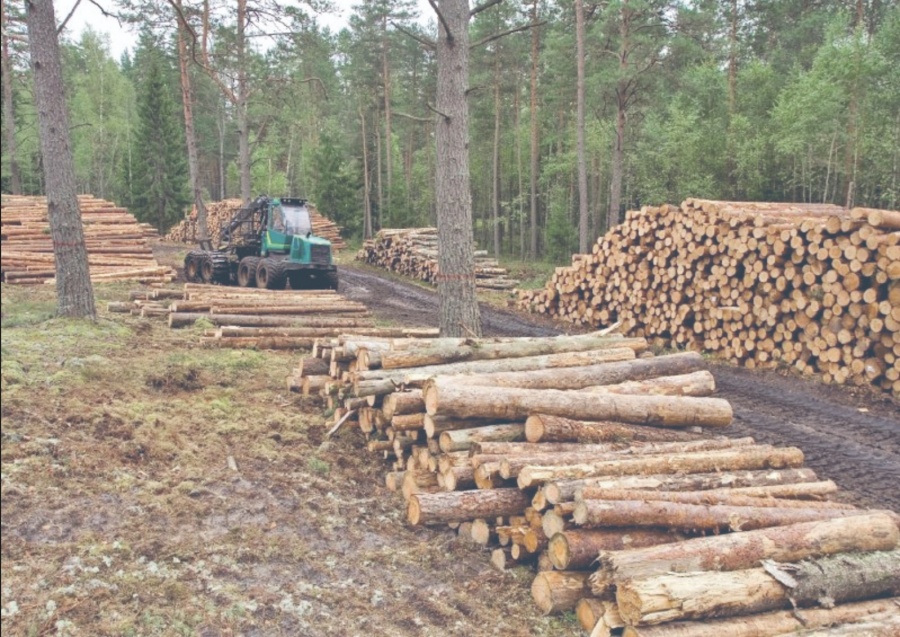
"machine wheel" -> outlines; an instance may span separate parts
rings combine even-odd
[[[284,264],[281,260],[274,259],[266,257],[260,260],[257,268],[256,275],[257,286],[266,289],[284,289],[286,282],[286,274]]]
[[[200,274],[201,264],[205,255],[205,251],[192,250],[186,256],[184,262],[184,274],[186,281],[195,283],[197,282],[201,282],[201,272]]]
[[[257,283],[256,275],[258,266],[261,259],[258,257],[247,256],[240,260],[237,272],[237,284],[241,287],[256,287]]]
[[[217,251],[206,252],[200,266],[200,275],[203,282],[209,284],[228,284],[230,277],[230,269],[227,254]]]
[[[336,271],[326,273],[325,278],[325,289],[331,289],[335,291],[339,290],[338,289],[339,281],[338,272]]]
[[[287,273],[288,279],[292,290],[299,290],[308,289],[310,284],[309,277],[304,273],[296,271]]]

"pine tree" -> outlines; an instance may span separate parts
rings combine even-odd
[[[177,113],[177,107],[163,73],[163,58],[157,53],[146,56],[146,72],[142,85],[138,87],[138,113],[139,121],[132,161],[132,173],[133,211],[140,220],[151,223],[162,232],[182,218],[185,208],[192,202],[188,186],[188,167],[184,152],[184,135]]]

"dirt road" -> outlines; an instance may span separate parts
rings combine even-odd
[[[771,370],[749,370],[713,362],[711,368],[718,382],[718,395],[731,401],[736,420],[726,433],[735,436],[753,436],[760,442],[802,448],[806,457],[806,465],[814,469],[821,478],[834,480],[842,490],[840,498],[863,506],[889,508],[900,512],[900,415],[900,402],[886,395],[864,389],[829,386],[788,373]],[[438,297],[434,292],[363,267],[349,266],[341,267],[341,293],[366,304],[378,315],[406,325],[436,326],[438,322]],[[538,336],[578,330],[535,316],[501,310],[482,304],[481,311],[485,336]]]

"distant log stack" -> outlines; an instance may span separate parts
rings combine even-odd
[[[415,229],[381,229],[373,239],[367,240],[357,255],[357,259],[413,278],[436,284],[438,276],[438,245],[436,228],[417,228]],[[489,258],[486,250],[475,250],[475,272],[477,288],[488,290],[512,290],[520,282],[510,278],[507,270],[501,267],[496,259]]]
[[[403,496],[410,525],[448,525],[461,539],[492,549],[491,565],[502,570],[518,564],[536,569],[531,590],[535,604],[544,614],[574,611],[590,635],[774,635],[800,626],[849,625],[853,631],[889,617],[893,629],[900,607],[895,599],[878,599],[900,593],[899,517],[890,511],[869,511],[826,499],[838,486],[803,467],[803,451],[717,435],[732,417],[728,402],[711,396],[716,384],[697,352],[645,358],[646,339],[597,333],[568,337],[487,339],[385,338],[349,334],[319,340],[288,381],[294,390],[323,398],[333,411],[332,434],[348,422],[356,423],[367,440],[367,450],[389,461],[385,486]],[[717,622],[728,628],[719,633],[702,631],[711,618]],[[794,602],[801,610],[785,614]]]
[[[519,307],[584,325],[601,325],[621,320],[627,334],[645,337],[660,345],[708,351],[751,368],[790,365],[807,374],[819,373],[827,383],[873,384],[900,395],[900,212],[856,208],[851,210],[824,204],[735,203],[688,199],[679,207],[668,205],[627,212],[625,221],[597,241],[589,255],[573,255],[573,266],[558,268],[543,290],[519,290]]]
[[[159,235],[149,224],[139,223],[126,209],[91,195],[78,195],[91,279],[94,283],[125,280],[156,284],[174,281],[175,273],[171,268],[160,265],[153,256],[150,240],[158,239]],[[0,265],[4,282],[15,284],[34,284],[53,283],[55,275],[55,261],[49,227],[46,197],[3,195],[0,201],[0,235]]]
[[[210,236],[214,243],[221,235],[222,230],[233,218],[241,206],[241,201],[237,199],[229,199],[216,202],[207,202],[207,225]],[[330,240],[335,251],[346,248],[346,244],[341,236],[341,227],[321,214],[312,202],[308,202],[313,231],[314,235]],[[196,208],[193,208],[186,218],[170,230],[165,239],[169,241],[188,243],[196,243],[199,237]]]

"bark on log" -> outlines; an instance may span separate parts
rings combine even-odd
[[[628,381],[612,385],[602,385],[586,387],[579,391],[602,394],[630,394],[691,396],[700,397],[713,395],[716,387],[714,377],[707,369],[691,373],[642,380]]]
[[[821,521],[809,522],[722,535],[690,539],[673,545],[623,550],[602,549],[597,553],[599,566],[591,578],[592,588],[597,595],[618,580],[644,579],[674,572],[741,570],[756,567],[763,560],[795,562],[805,559],[841,553],[883,551],[896,548],[900,542],[900,531],[892,515],[876,512]]]
[[[382,409],[386,419],[390,420],[395,415],[405,415],[415,413],[424,413],[425,409],[424,402],[420,391],[414,391],[412,392],[397,392],[385,396],[382,405]]]
[[[725,530],[744,531],[817,520],[825,520],[852,514],[856,511],[837,509],[807,509],[749,506],[699,505],[664,502],[583,500],[577,504],[573,516],[575,523],[588,527],[625,526],[658,527],[687,530],[721,531]]]
[[[549,541],[547,552],[554,567],[560,570],[584,570],[594,567],[601,552],[608,551],[619,551],[679,542],[684,539],[683,535],[662,530],[642,528],[618,528],[616,529],[570,529],[554,534]]]
[[[766,468],[779,469],[798,467],[804,462],[802,450],[792,447],[772,449],[763,445],[746,449],[715,451],[693,454],[673,454],[664,457],[648,456],[578,465],[558,467],[527,466],[520,471],[517,482],[521,489],[551,481],[566,480],[606,476],[645,474],[705,473],[715,471],[757,470]]]
[[[678,620],[750,614],[798,606],[830,605],[900,593],[900,550],[881,552],[835,555],[787,565],[768,563],[767,567],[724,572],[707,572],[668,574],[641,580],[630,580],[617,583],[616,597],[622,617],[630,625],[656,624]]]
[[[638,425],[629,425],[621,423],[582,421],[545,414],[531,414],[525,422],[525,438],[530,442],[571,442],[592,443],[609,442],[694,440],[700,438],[699,434],[678,430],[666,430]]]
[[[456,382],[483,386],[514,387],[533,389],[581,389],[593,386],[610,385],[630,380],[637,380],[688,373],[705,369],[706,363],[697,351],[663,356],[558,369],[547,369],[537,368],[533,371],[524,371],[487,374],[473,374],[469,376],[456,378]]]
[[[900,612],[900,598],[890,598],[838,605],[833,608],[814,608],[772,612],[749,616],[692,622],[691,621],[665,624],[658,626],[626,627],[623,637],[770,637],[783,634],[793,634],[804,629],[813,629],[864,621],[872,617],[896,615]]]
[[[722,488],[741,488],[778,486],[788,488],[795,484],[816,481],[817,477],[813,470],[806,468],[797,469],[703,473],[680,475],[633,475],[629,476],[588,478],[580,480],[563,480],[545,484],[543,488],[548,501],[552,504],[563,501],[578,499],[590,499],[590,490],[597,489],[683,490],[687,491]],[[827,481],[829,490],[824,493],[831,493],[836,487],[830,488],[833,482]]]
[[[199,319],[203,319],[215,325],[224,326],[297,327],[307,327],[314,326],[351,327],[359,324],[359,318],[348,319],[336,317],[332,319],[306,317],[245,315],[233,314],[175,313],[169,313],[169,326],[175,328],[193,325]]]
[[[526,493],[514,488],[507,489],[493,489],[456,492],[413,495],[409,500],[407,510],[407,518],[411,525],[434,524],[520,514],[529,506],[530,498]]]
[[[579,600],[590,595],[589,590],[586,585],[589,573],[577,571],[547,571],[536,575],[531,588],[532,597],[538,607],[545,615],[574,609]]]
[[[594,350],[616,348],[628,348],[638,352],[647,349],[646,339],[628,339],[616,336],[590,334],[576,336],[560,336],[543,338],[525,339],[519,341],[494,343],[479,341],[472,345],[454,346],[450,347],[438,346],[427,349],[407,352],[392,352],[382,354],[382,368],[386,370],[444,364],[454,362],[477,360],[518,358],[564,352],[580,352]]]
[[[823,508],[852,510],[857,509],[853,504],[825,501],[798,500],[782,497],[775,497],[769,490],[776,491],[786,486],[778,485],[774,487],[751,487],[745,490],[740,488],[716,489],[701,491],[663,491],[628,489],[607,489],[585,488],[576,494],[576,501],[589,500],[612,500],[664,501],[691,504],[747,506],[771,506],[799,508]],[[823,490],[830,492],[838,490],[833,481],[809,483],[817,493]],[[799,485],[786,485],[791,490]]]
[[[439,413],[463,418],[477,416],[503,418],[511,420],[525,419],[532,413],[545,413],[578,419],[613,420],[629,423],[665,427],[679,427],[702,426],[718,427],[730,424],[733,416],[730,403],[724,399],[659,396],[607,395],[579,394],[576,399],[571,392],[556,390],[533,390],[504,387],[480,387],[454,384],[452,378],[444,379],[439,377],[430,381],[424,392],[427,412],[432,415]]]

